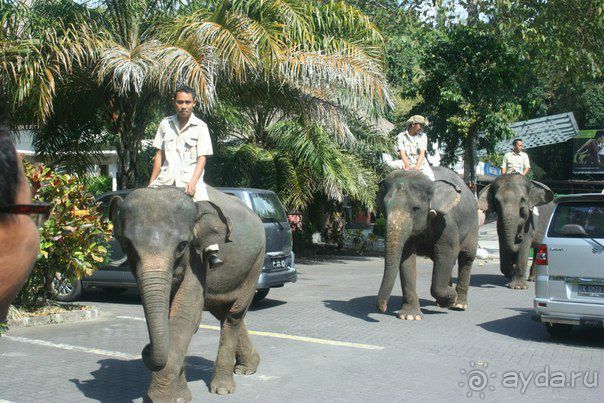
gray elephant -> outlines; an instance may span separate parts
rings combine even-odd
[[[208,187],[209,198],[235,223],[230,234],[231,242],[220,245],[220,256],[225,264],[212,270],[202,254],[208,234],[222,230],[225,240],[227,229],[207,212],[213,207],[207,202],[194,203],[183,191],[169,187],[156,189],[136,189],[123,200],[116,198],[111,202],[111,215],[116,236],[127,255],[130,267],[136,277],[145,312],[150,341],[142,353],[144,363],[153,373],[146,400],[157,401],[191,400],[192,396],[187,386],[183,363],[191,338],[198,329],[204,308],[221,321],[221,333],[214,374],[210,384],[210,392],[221,394],[233,393],[235,389],[233,374],[254,374],[259,363],[259,356],[249,340],[244,318],[253,297],[265,254],[265,234],[262,222],[256,214],[237,199]]]
[[[497,229],[499,245],[500,263],[500,271],[512,281],[507,286],[513,289],[527,289],[526,274],[526,267],[530,248],[537,248],[543,238],[546,224],[553,211],[553,193],[548,187],[539,182],[530,180],[518,173],[500,175],[494,182],[483,189],[480,193],[478,201],[478,208],[489,213],[493,212],[497,213]],[[534,206],[538,206],[539,215],[535,216],[533,210]],[[531,280],[534,280],[534,263],[531,268]]]
[[[399,270],[403,294],[403,305],[397,316],[401,319],[410,320],[418,320],[422,319],[416,287],[416,255],[430,257],[433,262],[431,293],[440,307],[450,307],[463,310],[467,308],[467,298],[472,264],[476,256],[478,228],[478,221],[476,213],[476,201],[473,195],[457,174],[444,167],[432,168],[436,179],[433,183],[428,177],[418,171],[394,170],[381,182],[377,200],[379,209],[383,212],[387,223],[385,261],[385,269],[377,300],[377,310],[384,312]],[[451,285],[451,273],[457,259],[459,267],[457,284],[455,290]]]

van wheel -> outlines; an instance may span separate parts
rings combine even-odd
[[[58,278],[55,277],[52,282],[51,287],[51,295],[54,300],[61,302],[69,302],[77,300],[80,297],[82,289],[81,280],[76,280],[73,282],[68,279],[63,279],[62,281]]]
[[[573,326],[568,324],[562,324],[546,323],[545,325],[548,332],[551,336],[556,337],[560,337],[567,336],[571,331]]]
[[[253,298],[253,302],[257,302],[263,300],[268,294],[270,289],[268,288],[264,289],[260,289],[256,290],[256,292]]]

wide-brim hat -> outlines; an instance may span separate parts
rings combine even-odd
[[[412,124],[417,123],[422,124],[424,127],[429,125],[430,124],[428,120],[428,119],[421,115],[413,115],[405,122],[405,126],[407,127]]]

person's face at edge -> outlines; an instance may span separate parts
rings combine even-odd
[[[177,93],[174,100],[174,104],[175,110],[178,116],[179,120],[183,121],[187,121],[191,115],[192,111],[196,104],[195,100],[193,98],[192,94],[181,91]]]

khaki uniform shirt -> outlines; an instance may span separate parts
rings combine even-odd
[[[153,142],[154,147],[164,151],[165,158],[159,175],[153,183],[151,187],[166,186],[175,186],[183,189],[192,178],[199,156],[206,156],[214,154],[208,128],[205,122],[191,114],[188,123],[180,131],[177,114],[163,119],[160,124]],[[206,187],[203,179],[205,174],[203,172],[197,184],[194,201],[208,200]]]
[[[522,174],[525,168],[530,168],[530,164],[528,155],[524,151],[517,154],[513,151],[512,151],[505,154],[503,160],[502,167],[507,169],[506,173],[518,173]]]
[[[400,132],[397,138],[397,143],[398,151],[404,150],[411,165],[416,166],[419,156],[420,150],[427,151],[427,137],[425,133],[419,133],[414,136],[409,135],[408,131]],[[427,159],[425,158],[421,165],[429,165]]]

